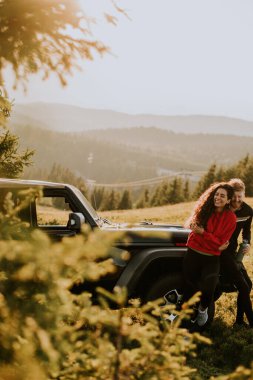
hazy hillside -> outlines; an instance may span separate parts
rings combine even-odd
[[[86,178],[94,179],[98,182],[110,183],[111,182],[122,182],[154,177],[159,175],[159,169],[174,171],[179,171],[185,169],[193,171],[206,169],[203,163],[194,162],[194,160],[185,161],[183,157],[176,157],[172,154],[162,155],[155,152],[151,153],[141,149],[113,143],[100,141],[85,134],[72,134],[53,132],[36,128],[20,126],[15,132],[21,137],[22,147],[29,147],[35,149],[34,164],[35,168],[51,168],[54,163],[58,163],[65,167]],[[88,163],[88,157],[92,152],[93,158],[92,163]]]
[[[141,149],[145,149],[150,152],[159,152],[159,155],[180,157],[186,161],[200,162],[205,166],[213,162],[226,165],[232,163],[248,153],[251,154],[253,151],[253,137],[210,134],[188,134],[176,133],[152,127],[150,128],[138,127],[140,128],[112,129],[85,132],[87,136],[94,137],[100,141],[110,141],[116,144],[123,143],[129,146]]]
[[[21,138],[22,147],[28,147],[35,149],[34,164],[35,169],[44,168],[50,169],[54,163],[60,164],[85,178],[89,178],[101,183],[108,183],[132,181],[186,171],[192,172],[193,178],[197,179],[196,171],[206,170],[212,162],[222,165],[229,165],[237,161],[248,153],[253,152],[253,137],[240,137],[220,135],[194,135],[178,134],[154,128],[143,128],[123,129],[119,131],[111,130],[94,132],[72,133],[60,133],[32,127],[21,125],[13,129]],[[93,161],[88,163],[88,158],[92,153]]]
[[[113,128],[146,127],[155,127],[182,133],[207,133],[230,134],[246,136],[253,136],[253,122],[233,118],[213,116],[202,116],[198,115],[188,116],[172,116],[146,115],[133,115],[106,110],[86,109],[70,105],[43,103],[33,103],[29,104],[15,104],[11,121],[11,125],[27,124],[61,132],[78,131]]]

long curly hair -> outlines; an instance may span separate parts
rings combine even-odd
[[[208,220],[213,212],[215,211],[214,200],[214,195],[218,189],[223,189],[227,191],[228,200],[232,199],[234,192],[234,188],[224,181],[219,183],[215,183],[210,186],[200,197],[196,204],[192,215],[187,221],[186,225],[189,227],[191,224],[195,223],[200,226],[206,227]],[[229,203],[224,207],[229,209]]]

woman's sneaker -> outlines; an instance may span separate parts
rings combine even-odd
[[[198,309],[197,322],[198,326],[204,326],[206,323],[208,319],[208,308],[206,308],[206,309],[202,311],[203,310]]]

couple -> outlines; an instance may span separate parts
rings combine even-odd
[[[188,223],[192,231],[189,236],[187,244],[188,248],[183,264],[184,284],[184,293],[186,301],[199,290],[201,291],[201,298],[196,319],[199,326],[204,326],[208,319],[208,306],[212,303],[220,271],[220,266],[231,282],[235,284],[239,293],[237,301],[237,313],[236,324],[243,324],[243,319],[244,311],[248,320],[250,327],[253,327],[253,314],[250,296],[250,292],[252,284],[244,267],[240,268],[236,261],[235,254],[237,247],[237,240],[241,231],[244,239],[250,242],[250,228],[252,219],[253,211],[243,200],[245,193],[245,184],[239,179],[233,179],[226,183],[223,182],[211,185],[201,196]],[[249,243],[243,252],[248,253],[250,248]]]

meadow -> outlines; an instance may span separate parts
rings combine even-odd
[[[239,365],[250,367],[253,359],[253,330],[246,327],[234,327],[236,308],[236,293],[228,293],[222,295],[216,303],[216,309],[214,321],[207,331],[203,334],[212,340],[212,345],[199,344],[196,357],[188,359],[191,366],[198,369],[198,373],[193,374],[193,379],[209,379],[213,376],[221,376],[222,380],[226,374],[233,372]],[[100,215],[109,219],[115,222],[124,222],[135,223],[144,220],[154,221],[154,223],[161,222],[180,224],[184,223],[190,215],[194,206],[194,202],[188,202],[160,207],[122,211],[111,211],[101,212]],[[244,264],[251,278],[253,278],[253,270],[252,266],[253,252],[252,247],[250,252],[244,259]],[[253,207],[253,198],[247,198],[245,201]],[[238,375],[238,377],[232,377],[235,379],[244,379],[243,375]],[[253,292],[251,297],[253,302]]]
[[[194,202],[184,202],[176,204],[158,207],[146,208],[142,209],[122,210],[104,211],[98,213],[102,216],[109,219],[114,222],[123,222],[134,223],[145,220],[149,220],[155,222],[163,222],[170,223],[183,224],[191,214],[194,206]],[[246,198],[246,202],[253,208],[253,198]]]

